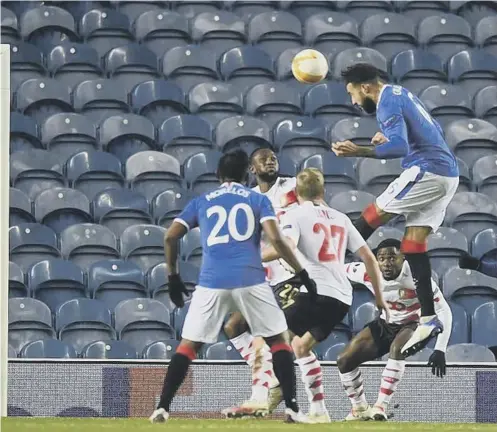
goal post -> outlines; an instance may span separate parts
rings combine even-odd
[[[4,212],[0,219],[0,318],[1,322],[0,327],[0,379],[1,383],[0,406],[0,417],[7,417],[7,392],[8,370],[8,301],[9,245],[9,166],[10,128],[10,45],[1,43],[0,48],[0,167],[0,199],[1,207]]]

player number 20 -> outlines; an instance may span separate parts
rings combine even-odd
[[[207,239],[207,245],[212,246],[218,244],[223,244],[228,243],[231,238],[239,242],[248,240],[253,235],[255,227],[255,218],[252,210],[250,206],[244,203],[238,203],[228,213],[224,207],[216,205],[209,208],[206,213],[208,218],[216,214],[218,218],[212,230]],[[236,221],[238,212],[244,212],[247,220],[247,225],[245,233],[240,233],[236,225]],[[227,222],[228,234],[219,235],[220,231],[224,227]]]
[[[344,227],[335,225],[327,226],[321,223],[316,223],[313,227],[313,232],[316,233],[324,232],[324,237],[323,242],[319,251],[318,256],[319,261],[326,262],[336,261],[340,258],[344,240]]]

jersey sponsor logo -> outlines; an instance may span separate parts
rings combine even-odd
[[[382,123],[384,128],[389,128],[391,127],[401,120],[402,118],[400,115],[396,114],[394,115],[393,115]]]
[[[290,224],[284,226],[283,225],[282,230],[288,229],[291,229],[292,227],[292,225]]]

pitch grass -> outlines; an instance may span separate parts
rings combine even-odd
[[[9,432],[116,432],[173,431],[183,432],[207,430],[223,432],[247,431],[258,432],[308,431],[319,432],[387,432],[395,431],[410,432],[428,431],[439,432],[467,432],[480,431],[484,432],[497,431],[497,424],[451,424],[433,423],[365,422],[356,422],[352,423],[336,422],[325,425],[289,425],[279,421],[263,420],[171,420],[165,424],[150,424],[144,419],[100,419],[58,418],[8,418],[2,420],[2,432]]]

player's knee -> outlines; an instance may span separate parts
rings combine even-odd
[[[351,371],[355,368],[352,361],[352,356],[346,351],[344,351],[338,355],[337,360],[337,366],[340,372],[342,373],[346,373]]]
[[[291,345],[296,357],[298,358],[302,358],[308,356],[310,353],[300,337],[296,336],[295,336],[292,341]]]
[[[401,349],[403,345],[394,341],[391,346],[390,349],[389,354],[389,358],[393,360],[404,360],[405,356],[401,353]]]

